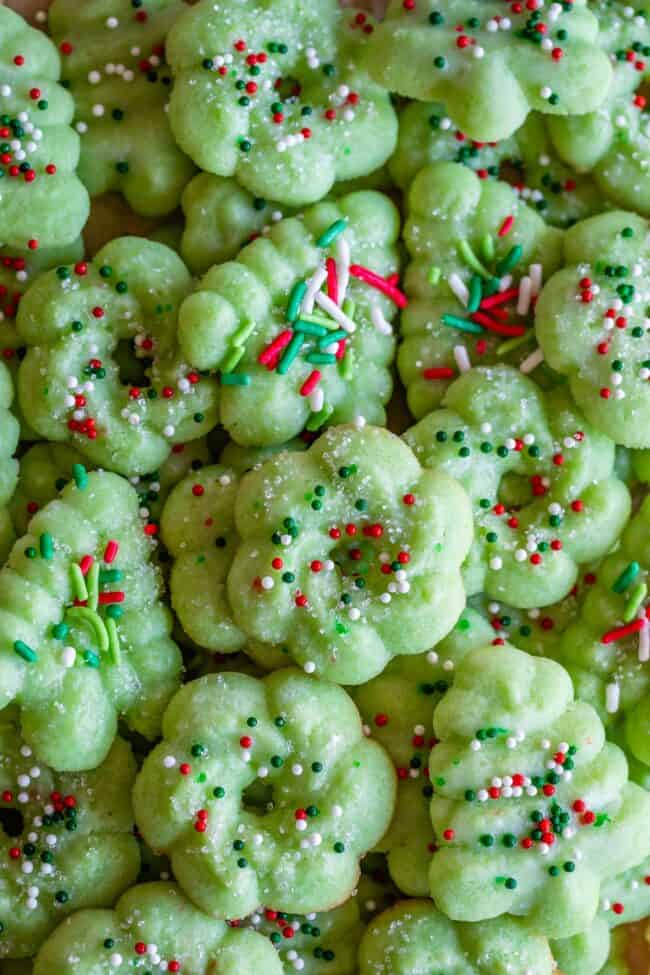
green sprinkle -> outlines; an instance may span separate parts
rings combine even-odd
[[[326,403],[319,412],[310,414],[304,429],[310,432],[315,432],[325,425],[327,421],[334,411],[334,407]]]
[[[256,322],[252,321],[246,321],[236,330],[231,339],[231,344],[238,347],[243,346],[256,327]]]
[[[344,357],[338,363],[339,372],[342,378],[347,381],[351,378],[355,359],[352,348],[348,346]]]
[[[339,219],[332,224],[316,241],[317,246],[321,248],[327,248],[340,234],[344,232],[347,226],[347,219]]]
[[[322,325],[327,329],[331,331],[338,328],[337,323],[323,314],[316,311],[309,313],[301,313],[300,318],[301,321]]]
[[[67,637],[69,630],[68,626],[62,622],[53,625],[51,632],[53,638],[59,640],[63,640]]]
[[[82,655],[85,662],[88,666],[95,668],[99,668],[100,664],[100,660],[98,656],[93,651],[89,650],[85,650]]]
[[[104,569],[99,571],[99,583],[103,585],[116,583],[121,581],[123,577],[123,573],[117,569]]]
[[[286,313],[286,320],[293,323],[298,317],[299,310],[307,289],[307,285],[306,281],[302,280],[295,283],[292,289],[289,300]]]
[[[217,798],[223,798],[225,795],[225,790],[224,788],[219,786],[220,787],[215,787],[213,790],[213,796]]]
[[[443,314],[441,318],[442,324],[448,327],[456,328],[458,330],[474,334],[482,334],[484,330],[481,326],[468,320],[452,314]]]
[[[323,325],[310,322],[301,319],[297,319],[294,324],[294,330],[297,332],[317,337],[330,336],[331,334],[330,330]],[[333,341],[329,337],[328,342]]]
[[[108,636],[108,652],[110,661],[116,666],[119,666],[121,662],[121,654],[119,636],[115,620],[112,616],[108,616],[105,622],[106,631]]]
[[[460,239],[456,245],[459,255],[472,270],[482,278],[489,279],[491,276],[490,272],[484,267],[472,249],[470,243],[465,239]]]
[[[298,332],[294,332],[292,337],[284,352],[276,370],[279,375],[285,375],[298,355],[304,341],[304,336]]]
[[[508,889],[513,890],[517,888],[517,882],[515,878],[509,877],[505,881],[505,887]]]
[[[71,582],[73,591],[75,598],[81,601],[86,601],[88,597],[86,582],[80,567],[77,563],[72,563],[70,567]]]
[[[487,233],[481,240],[480,245],[480,249],[483,259],[489,263],[493,262],[495,253],[494,246],[494,242],[492,236]]]
[[[616,593],[623,593],[634,580],[640,571],[640,566],[638,562],[632,561],[627,566],[619,575],[612,586],[612,590]]]
[[[521,258],[523,251],[522,245],[517,244],[512,247],[506,255],[496,266],[496,273],[500,276],[504,275],[514,268]]]
[[[428,280],[429,284],[433,287],[437,286],[440,280],[441,276],[441,271],[440,266],[432,265],[428,273]]]
[[[482,298],[482,285],[480,275],[474,275],[471,279],[470,283],[468,304],[467,307],[468,312],[472,313],[477,311],[479,309]]]
[[[41,557],[45,560],[50,560],[53,558],[54,550],[54,546],[53,539],[50,533],[44,532],[46,533],[41,534],[39,541],[39,548]]]
[[[99,564],[95,560],[88,571],[87,579],[88,601],[88,606],[91,610],[96,611],[98,606],[99,586]]]
[[[646,583],[638,583],[630,592],[623,614],[623,622],[627,623],[633,620],[640,606],[646,597],[648,589]]]
[[[338,329],[333,332],[327,332],[326,336],[320,339],[317,344],[320,351],[327,349],[331,345],[337,342],[341,339],[347,338],[348,334],[344,329]]]
[[[499,345],[496,350],[497,356],[501,357],[529,342],[535,335],[534,330],[530,329],[524,334],[507,340]]]
[[[105,623],[99,615],[88,607],[82,606],[76,606],[66,609],[66,616],[85,624],[93,633],[97,640],[101,652],[106,652],[109,648],[109,638]]]
[[[345,847],[343,843],[340,841],[336,841],[333,846],[334,852],[341,854],[345,851]]]
[[[242,346],[235,346],[230,348],[223,360],[221,362],[219,367],[223,374],[231,374],[243,357],[245,353],[245,348]]]
[[[233,373],[222,373],[220,379],[221,385],[230,386],[249,386],[251,381],[250,375],[243,373],[239,374]]]
[[[21,640],[16,640],[13,645],[14,652],[28,663],[32,663],[38,661],[38,655],[34,650]]]
[[[305,357],[307,362],[311,364],[330,365],[335,364],[337,361],[335,354],[320,352],[312,352]]]

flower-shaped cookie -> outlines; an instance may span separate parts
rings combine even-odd
[[[465,373],[448,388],[443,408],[429,414],[403,436],[423,465],[457,478],[465,487],[473,502],[475,533],[473,546],[463,572],[468,595],[481,592],[519,608],[537,608],[557,602],[569,593],[577,578],[579,565],[601,558],[617,540],[630,512],[630,492],[614,471],[615,443],[586,422],[563,387],[544,394],[532,380],[510,366],[479,367]]]
[[[255,447],[286,443],[304,429],[315,431],[327,423],[348,422],[361,413],[369,422],[385,424],[385,405],[393,388],[389,367],[396,346],[390,322],[407,300],[396,284],[399,260],[396,242],[399,231],[398,211],[388,198],[374,191],[362,191],[312,207],[300,218],[281,219],[268,234],[243,248],[236,261],[214,266],[202,280],[197,291],[184,301],[179,316],[179,338],[185,357],[197,370],[221,369],[220,419],[233,440]]]
[[[66,919],[43,945],[35,960],[33,975],[95,975],[105,972],[115,975],[130,975],[134,970],[145,973],[156,971],[193,975],[234,975],[257,971],[269,975],[282,975],[283,969],[271,944],[253,931],[228,927],[225,923],[208,916],[194,906],[173,883],[155,882],[135,886],[121,897],[113,910],[83,910]]]
[[[548,941],[516,919],[506,918],[474,924],[463,924],[448,919],[429,901],[415,899],[400,902],[371,921],[361,942],[359,960],[359,975],[417,975],[421,973],[449,971],[467,975],[552,975],[554,965]]]
[[[391,826],[379,845],[386,854],[390,876],[402,892],[411,896],[429,896],[429,866],[435,845],[429,813],[429,802],[433,791],[426,778],[429,750],[436,745],[430,733],[434,708],[451,685],[457,665],[467,651],[488,644],[493,632],[488,622],[467,607],[451,633],[426,654],[397,658],[390,662],[384,672],[353,691],[353,697],[372,736],[385,747],[395,765],[398,779],[397,801]]]
[[[398,147],[390,162],[390,171],[397,184],[406,190],[422,167],[439,161],[458,162],[472,169],[482,180],[506,175],[523,200],[544,216],[545,221],[563,228],[602,209],[601,195],[591,177],[577,174],[560,160],[547,132],[546,121],[540,113],[533,113],[512,137],[496,142],[483,142],[470,139],[454,125],[441,103],[410,102],[400,113]]]
[[[562,231],[548,226],[506,183],[482,179],[468,168],[459,164],[440,162],[424,168],[415,179],[408,194],[408,217],[403,234],[412,260],[405,274],[405,289],[410,300],[401,317],[403,341],[398,354],[398,366],[411,411],[418,419],[440,404],[451,380],[475,364],[513,360],[540,378],[539,357],[533,357],[535,335],[532,326],[534,305],[543,280],[561,265]]]
[[[590,7],[598,18],[600,27],[598,41],[613,63],[613,75],[606,99],[596,110],[569,118],[553,118],[549,120],[549,129],[553,142],[562,158],[581,172],[590,171],[602,192],[620,206],[650,217],[650,114],[646,109],[646,97],[642,89],[642,81],[647,77],[650,53],[650,12],[646,6],[637,9],[620,0],[591,0]]]
[[[85,0],[81,5],[75,0],[54,0],[49,9],[49,27],[61,53],[64,79],[75,100],[75,125],[81,136],[80,176],[92,197],[111,190],[121,192],[133,210],[147,216],[161,216],[174,210],[179,204],[183,189],[195,172],[192,162],[175,143],[166,117],[172,74],[164,60],[165,35],[186,5],[180,0],[156,0],[145,4],[131,0]]]
[[[603,101],[611,76],[610,61],[598,45],[598,22],[584,0],[552,4],[547,8],[510,2],[507,9],[495,0],[449,0],[441,4],[434,0],[390,0],[386,19],[375,31],[368,50],[367,63],[371,76],[394,92],[424,101],[439,100],[445,103],[452,120],[471,138],[487,142],[509,137],[522,125],[531,110],[563,116],[593,111]]]
[[[578,696],[596,707],[606,723],[615,723],[622,719],[627,746],[635,757],[650,766],[650,602],[647,598],[647,586],[650,569],[650,499],[646,499],[623,531],[619,547],[598,567],[595,583],[587,592],[575,620],[564,633],[557,655],[571,672]]]
[[[170,106],[170,122],[178,143],[204,171],[235,178],[254,193],[292,206],[315,202],[327,194],[335,181],[365,176],[383,165],[394,149],[398,123],[387,90],[374,82],[360,65],[362,53],[375,26],[367,14],[341,10],[336,0],[311,0],[308,6],[298,0],[232,0],[226,17],[210,0],[204,0],[183,14],[169,34],[167,51],[175,80]]]
[[[0,7],[0,177],[2,184],[0,215],[0,240],[4,246],[22,249],[66,245],[78,237],[87,218],[89,209],[88,194],[75,173],[79,155],[79,138],[70,127],[73,114],[73,98],[59,85],[60,65],[56,48],[44,34],[30,27],[21,17],[5,6]]]
[[[160,578],[150,561],[152,545],[141,524],[137,494],[127,481],[111,473],[88,473],[82,465],[75,465],[72,483],[32,518],[28,533],[17,541],[0,575],[0,703],[4,706],[15,699],[20,706],[23,735],[38,756],[59,770],[93,768],[103,760],[115,736],[118,715],[124,716],[129,727],[150,738],[158,734],[162,712],[179,682],[180,652],[170,638],[171,615],[160,601]]]
[[[566,376],[576,402],[593,425],[625,447],[650,447],[650,338],[648,334],[648,305],[650,301],[650,252],[647,221],[632,213],[613,211],[584,220],[567,231],[564,246],[566,267],[554,275],[545,285],[536,307],[536,334],[545,358],[550,366]]]
[[[170,703],[163,721],[163,741],[146,758],[134,790],[136,817],[143,836],[152,848],[169,853],[175,878],[196,904],[216,917],[236,918],[245,916],[263,904],[275,910],[302,913],[330,910],[350,896],[359,876],[358,859],[380,840],[391,819],[396,791],[391,761],[378,744],[365,740],[357,708],[341,687],[305,676],[294,669],[280,671],[260,680],[237,673],[209,675],[184,686]]]
[[[471,650],[458,667],[453,685],[434,713],[434,732],[440,740],[430,755],[431,817],[440,847],[430,866],[431,895],[441,910],[454,920],[479,921],[507,914],[525,917],[532,929],[556,938],[570,937],[590,927],[597,912],[602,882],[640,863],[650,852],[650,834],[645,827],[650,810],[650,793],[630,782],[624,752],[605,740],[602,723],[590,705],[574,701],[570,675],[556,662],[531,656],[508,645]]]
[[[191,288],[191,276],[177,255],[164,245],[131,236],[112,241],[97,254],[93,263],[79,262],[72,267],[63,266],[39,276],[20,302],[17,322],[19,337],[29,347],[20,367],[18,383],[21,406],[27,420],[39,435],[53,441],[69,441],[95,464],[130,476],[157,470],[176,444],[200,437],[216,424],[218,391],[214,379],[201,376],[184,362],[177,340],[177,314],[180,303]]]
[[[131,792],[137,768],[129,745],[117,737],[103,763],[90,772],[58,774],[38,761],[30,746],[22,739],[16,712],[11,707],[0,714],[0,958],[32,956],[63,916],[83,907],[108,907],[137,877],[140,861],[138,846],[133,834]]]
[[[240,540],[228,578],[228,595],[235,622],[250,637],[267,645],[284,647],[291,658],[310,672],[347,684],[361,684],[382,671],[393,656],[421,653],[444,637],[456,621],[465,603],[459,567],[468,551],[471,537],[471,511],[463,488],[441,471],[424,471],[409,448],[398,437],[382,429],[362,426],[330,428],[304,453],[281,453],[244,477],[236,499],[235,524]]]

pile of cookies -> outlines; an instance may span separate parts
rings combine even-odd
[[[31,22],[0,5],[0,975],[583,975],[638,975],[650,908],[650,122],[643,79],[650,75],[650,7],[619,0],[393,0],[379,13],[322,0],[55,0]],[[95,253],[83,240],[93,199],[108,193],[145,222],[146,234],[113,237]]]

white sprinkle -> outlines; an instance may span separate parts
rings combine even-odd
[[[451,290],[463,306],[466,307],[469,299],[469,292],[466,286],[458,274],[455,272],[448,277],[447,282]]]
[[[117,953],[113,953],[110,957],[109,961],[110,961],[111,966],[116,967],[116,968],[122,965],[123,959],[121,954]]]
[[[335,248],[337,268],[338,290],[338,299],[339,305],[342,305],[346,295],[349,282],[349,270],[351,259],[350,248],[344,233],[337,238]]]
[[[460,373],[464,373],[472,369],[472,367],[466,347],[462,345],[456,345],[453,349],[453,353],[455,361]]]
[[[471,751],[477,751],[481,750],[481,742],[476,739],[472,739],[469,746]]]
[[[164,436],[168,437],[172,437],[174,435],[175,431],[175,427],[172,425],[167,425],[163,428],[163,432]]]
[[[303,771],[303,767],[300,763],[296,763],[291,766],[291,771],[294,776],[298,776],[302,775]]]
[[[383,335],[392,335],[393,332],[391,324],[387,321],[378,305],[373,304],[371,308],[371,319],[376,329]]]
[[[165,768],[171,768],[175,766],[176,762],[176,758],[171,755],[166,755],[163,760],[163,764]]]
[[[502,567],[503,563],[502,558],[498,556],[493,556],[489,561],[489,566],[491,570],[495,571],[499,571]]]
[[[532,372],[544,361],[544,355],[542,349],[538,347],[520,364],[520,371],[525,374]]]
[[[339,818],[342,816],[343,812],[342,808],[340,805],[336,804],[332,806],[332,814],[335,818]]]
[[[324,390],[318,385],[309,395],[308,397],[310,409],[313,413],[318,413],[323,409],[324,401]]]
[[[315,302],[328,314],[349,333],[353,333],[356,329],[356,325],[354,321],[347,316],[329,297],[319,290],[315,296]]]
[[[548,86],[544,86],[540,89],[539,93],[542,98],[546,100],[550,97],[552,93],[552,89]]]
[[[100,117],[104,116],[105,112],[105,106],[101,104],[96,104],[92,106],[92,114],[96,117]]]
[[[517,306],[517,314],[526,315],[529,311],[532,292],[532,284],[530,276],[525,276],[520,281]]]
[[[273,579],[269,576],[264,576],[261,580],[261,587],[265,590],[269,590],[273,589],[275,584]]]
[[[260,766],[257,772],[257,776],[260,778],[264,778],[268,777],[269,771],[268,767],[264,766]]]
[[[611,683],[606,686],[606,711],[611,714],[617,713],[619,709],[620,693],[620,689],[618,683]]]
[[[304,313],[311,314],[314,308],[314,303],[316,295],[327,278],[327,272],[325,267],[319,266],[307,283],[307,289],[302,304],[302,310]]]
[[[309,674],[313,674],[316,669],[316,664],[312,661],[308,661],[304,664],[304,668],[305,673]]]
[[[647,662],[650,658],[650,627],[646,619],[642,628],[639,633],[638,652],[638,658],[640,662]]]

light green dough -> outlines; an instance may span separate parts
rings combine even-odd
[[[134,969],[146,971],[150,969],[193,975],[245,975],[255,971],[269,975],[282,975],[283,969],[272,946],[253,931],[228,927],[224,922],[209,917],[192,904],[175,884],[159,882],[135,886],[122,896],[113,910],[85,910],[74,914],[58,927],[38,953],[34,965],[34,975],[104,975],[131,975]]]
[[[596,582],[585,595],[574,622],[566,629],[558,650],[558,657],[570,671],[579,697],[594,706],[607,724],[621,724],[626,744],[633,756],[646,765],[650,765],[650,651],[647,647],[650,623],[646,619],[648,574],[650,570],[650,498],[646,498],[623,532],[618,549],[603,561],[596,573]],[[631,634],[621,627],[632,626]]]
[[[169,636],[172,624],[170,611],[160,601],[160,574],[150,563],[154,545],[143,530],[136,491],[123,479],[111,473],[87,473],[83,467],[74,468],[75,479],[31,519],[28,533],[16,542],[0,576],[0,706],[16,700],[20,707],[23,736],[39,757],[58,770],[93,768],[105,758],[115,734],[118,716],[123,716],[129,727],[150,739],[158,735],[162,711],[178,685],[181,663],[178,649]],[[79,564],[88,555],[95,563],[83,579]],[[112,558],[110,542],[116,542],[119,548]],[[74,607],[75,598],[83,605]]]
[[[304,453],[281,453],[244,477],[235,504],[235,527],[241,539],[228,578],[228,595],[236,624],[259,643],[287,647],[290,657],[307,671],[344,684],[361,684],[382,671],[393,656],[421,653],[444,637],[456,621],[465,603],[459,568],[470,545],[471,521],[468,499],[461,487],[443,472],[423,471],[410,449],[399,438],[383,429],[361,425],[329,429]]]
[[[38,247],[55,247],[71,243],[79,236],[88,216],[89,208],[88,195],[75,172],[79,157],[79,138],[70,126],[73,114],[73,100],[59,83],[60,63],[56,48],[44,34],[30,27],[21,17],[6,6],[0,8],[0,113],[2,127],[10,130],[8,142],[3,141],[9,161],[3,161],[0,170],[3,177],[0,189],[0,244],[5,247],[27,249],[31,240]]]
[[[117,737],[102,764],[91,772],[58,774],[40,762],[21,735],[16,711],[11,707],[0,714],[0,958],[29,956],[35,953],[54,927],[70,912],[86,907],[109,906],[136,878],[141,861],[134,835],[131,790],[137,769],[129,744]]]
[[[379,846],[386,854],[391,878],[405,895],[424,897],[429,895],[429,868],[434,840],[429,811],[432,788],[424,777],[430,749],[435,742],[430,733],[434,708],[452,683],[456,666],[466,652],[489,641],[492,634],[491,626],[477,613],[467,607],[451,633],[427,654],[395,658],[381,674],[353,691],[353,697],[372,736],[385,747],[396,767],[398,778],[397,802],[392,824]]]
[[[650,338],[647,331],[647,308],[650,297],[648,271],[650,264],[647,221],[632,213],[614,211],[584,220],[567,231],[564,246],[566,267],[547,281],[536,307],[536,334],[548,365],[567,376],[573,396],[589,421],[618,443],[631,448],[650,447]]]
[[[650,810],[650,793],[630,782],[624,752],[605,740],[602,723],[590,705],[575,701],[570,676],[557,662],[531,656],[506,644],[470,651],[458,667],[453,685],[434,712],[434,733],[440,742],[431,752],[429,767],[434,793],[431,803],[431,818],[440,848],[431,863],[430,885],[435,904],[453,920],[478,921],[510,914],[525,918],[530,929],[559,939],[588,930],[597,913],[602,882],[638,864],[650,854],[650,834],[645,827]]]
[[[443,408],[428,415],[406,433],[404,438],[424,466],[459,479],[474,503],[475,541],[463,569],[467,594],[483,593],[519,608],[538,608],[564,599],[576,582],[579,565],[601,558],[617,540],[630,512],[630,494],[625,484],[614,475],[615,444],[585,421],[563,387],[545,394],[526,376],[509,366],[477,367],[457,379],[447,390]]]
[[[538,113],[532,113],[512,137],[496,142],[478,142],[469,138],[455,126],[440,103],[411,102],[400,112],[398,146],[390,162],[390,171],[396,183],[406,192],[421,168],[436,162],[459,162],[476,172],[481,179],[497,178],[504,172],[520,194],[521,199],[541,214],[548,223],[562,227],[569,225],[602,209],[602,197],[593,180],[586,176],[580,176],[560,160],[549,138],[544,117]]]
[[[362,940],[359,959],[359,975],[425,975],[443,971],[449,975],[549,975],[554,971],[553,960],[547,939],[531,932],[519,920],[508,918],[474,924],[463,924],[449,920],[429,901],[417,900],[400,901],[370,923]]]
[[[216,917],[241,918],[265,904],[276,910],[301,913],[330,910],[349,897],[358,880],[360,856],[377,843],[390,823],[396,793],[391,761],[380,746],[364,738],[358,712],[343,688],[307,677],[294,670],[283,670],[260,680],[240,674],[209,675],[184,686],[172,700],[163,720],[163,741],[147,756],[134,790],[135,815],[144,838],[154,849],[169,853],[175,877],[195,903]]]
[[[307,210],[301,219],[283,219],[265,236],[244,247],[235,261],[215,266],[204,276],[197,290],[183,302],[179,317],[179,338],[185,357],[196,369],[221,369],[220,420],[233,440],[243,445],[259,447],[285,443],[304,429],[318,430],[326,423],[348,422],[361,413],[369,422],[385,424],[385,405],[393,389],[389,368],[396,346],[390,323],[398,310],[392,299],[347,272],[349,267],[366,266],[384,279],[399,270],[398,248],[399,218],[394,204],[383,195],[370,191],[351,194],[335,202],[325,202]],[[315,306],[308,287],[300,303],[291,299],[303,291],[305,283],[317,280],[330,256],[337,268],[337,303],[324,310],[319,302],[331,300],[319,291]],[[346,227],[330,245],[318,246],[318,240],[341,220]],[[302,387],[317,374],[317,380],[311,392]],[[340,318],[342,304],[348,312],[342,326],[335,319]],[[281,349],[272,343],[286,339]],[[380,328],[372,319],[379,314]]]
[[[596,110],[570,118],[550,118],[550,133],[559,155],[581,172],[590,172],[603,194],[619,206],[650,216],[650,142],[649,133],[650,117],[642,90],[643,81],[648,75],[648,57],[650,53],[650,8],[646,1],[636,8],[618,0],[590,0],[589,6],[600,22],[599,44],[611,60],[614,69],[606,99]]]
[[[19,423],[11,411],[14,395],[13,383],[10,371],[0,359],[0,565],[4,560],[13,541],[14,532],[7,506],[15,489],[18,477],[18,462],[14,457],[19,438]]]
[[[147,0],[146,6],[126,0],[54,0],[49,9],[49,28],[62,53],[63,75],[74,98],[76,127],[81,136],[80,177],[93,197],[111,190],[121,192],[132,209],[146,217],[165,216],[179,205],[182,192],[195,171],[192,162],[175,143],[166,117],[172,75],[164,59],[164,46],[167,33],[186,5],[180,0]]]
[[[508,361],[525,364],[534,351],[533,308],[543,280],[561,265],[563,233],[547,225],[506,183],[480,179],[472,170],[459,164],[442,162],[425,167],[416,177],[408,192],[408,218],[403,232],[411,260],[405,275],[405,289],[410,302],[401,317],[402,342],[398,355],[398,370],[406,388],[409,409],[417,419],[440,405],[452,378],[474,365]],[[535,368],[535,380],[549,384],[543,368]],[[505,322],[497,317],[507,311]],[[508,299],[499,300],[499,291]]]
[[[386,18],[375,32],[368,49],[368,69],[374,78],[393,92],[423,101],[441,100],[454,121],[469,137],[486,142],[508,137],[522,125],[531,110],[562,116],[590,111],[602,103],[612,74],[608,59],[598,45],[598,22],[584,0],[540,14],[523,6],[516,14],[511,5],[505,18],[502,4],[491,0],[487,3],[474,0],[449,0],[440,10],[436,0],[423,0],[407,7],[402,0],[390,0]],[[535,26],[544,22],[547,36],[542,39]],[[554,60],[552,50],[562,50],[560,60]],[[459,33],[455,27],[460,23],[465,29]],[[551,42],[546,50],[543,39]]]
[[[310,443],[300,437],[294,439],[283,445],[277,445],[261,448],[251,448],[243,447],[233,441],[228,442],[221,452],[219,457],[220,463],[231,469],[238,475],[242,475],[262,464],[284,450],[289,450],[293,452],[299,452],[307,450]]]
[[[203,170],[222,176],[233,176],[253,194],[295,206],[316,202],[328,193],[335,181],[365,176],[384,164],[395,147],[398,123],[387,91],[372,81],[359,63],[369,35],[355,20],[355,11],[342,11],[335,0],[312,0],[307,6],[299,0],[233,0],[226,15],[209,0],[204,0],[183,14],[169,34],[167,52],[176,79],[170,103],[170,122],[178,143]],[[372,29],[371,17],[363,15],[367,27]]]
[[[177,341],[177,311],[191,287],[191,276],[175,253],[164,246],[132,236],[113,240],[97,254],[93,263],[58,268],[40,275],[22,299],[17,320],[19,338],[29,347],[19,369],[18,387],[22,411],[39,435],[49,440],[71,443],[95,464],[131,476],[155,471],[167,458],[174,444],[201,437],[216,424],[218,390],[214,379],[201,376],[185,363]]]

